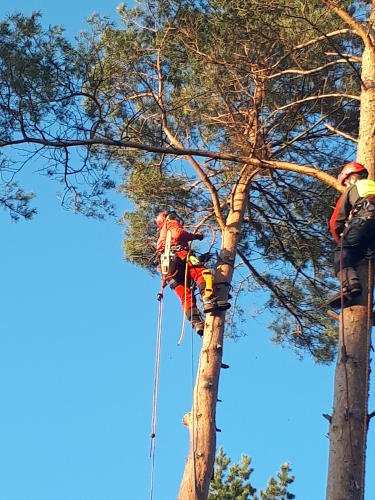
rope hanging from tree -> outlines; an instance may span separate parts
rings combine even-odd
[[[156,339],[156,348],[155,371],[154,379],[153,398],[152,426],[150,448],[150,456],[152,459],[151,475],[150,498],[152,500],[153,496],[154,473],[155,463],[155,448],[156,444],[155,440],[156,436],[157,411],[158,395],[160,360],[161,344],[162,330],[163,308],[164,291],[166,283],[163,279],[161,289],[161,290],[157,297],[159,302],[157,334]]]

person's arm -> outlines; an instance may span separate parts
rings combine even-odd
[[[352,202],[356,195],[357,190],[354,185],[352,186],[344,192],[337,202],[333,213],[330,220],[330,227],[331,233],[336,242],[339,242],[340,236],[344,229],[352,207]]]
[[[168,229],[170,229],[172,233],[172,239],[177,243],[175,244],[185,245],[189,242],[197,239],[202,240],[204,235],[201,233],[191,233],[185,230],[181,224],[176,220],[169,220],[168,223]]]
[[[167,230],[165,222],[160,231],[160,234],[157,243],[157,253],[159,254],[163,252],[165,247],[166,236]]]

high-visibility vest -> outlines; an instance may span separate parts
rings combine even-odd
[[[359,197],[361,198],[365,198],[370,195],[375,195],[375,181],[368,179],[361,179],[357,181],[355,185],[357,189]]]

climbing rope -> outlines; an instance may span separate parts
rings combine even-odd
[[[195,421],[196,411],[195,407],[197,403],[195,405],[194,398],[194,356],[194,330],[192,324],[192,317],[190,317],[191,325],[191,364],[192,386],[193,403],[192,410],[192,456],[193,464],[194,486],[194,500],[197,498],[197,487],[196,466],[196,462],[195,458],[196,454],[195,443]],[[192,316],[192,310],[191,313]],[[199,371],[199,366],[198,369]]]
[[[366,358],[365,362],[366,364],[365,387],[365,405],[364,409],[363,436],[363,441],[364,445],[362,455],[362,469],[361,488],[362,494],[364,493],[365,481],[365,468],[364,466],[366,450],[366,439],[368,423],[368,402],[369,380],[369,360],[371,344],[372,317],[373,287],[373,253],[369,256],[368,265],[368,278],[367,309],[367,320],[366,343]]]
[[[193,402],[192,407],[192,457],[193,465],[194,487],[194,500],[198,498],[197,488],[196,465],[196,457],[195,426],[196,412],[197,398],[194,402],[194,388],[195,384],[194,375],[194,331],[192,319],[193,310],[191,307],[190,313],[191,347],[191,365],[192,387]],[[180,345],[182,341],[184,335],[184,331],[186,318],[186,292],[188,285],[188,264],[191,251],[191,247],[189,245],[189,251],[186,258],[186,263],[184,281],[184,295],[185,299],[184,306],[184,314],[183,325],[180,338],[177,345]],[[194,292],[194,283],[192,280],[190,286],[190,292],[192,296]],[[199,370],[198,375],[199,377]]]
[[[157,297],[159,303],[158,318],[158,322],[156,344],[155,374],[154,377],[153,400],[152,423],[152,427],[150,439],[150,456],[152,459],[151,475],[150,498],[152,500],[153,496],[154,473],[155,461],[155,445],[157,414],[158,392],[159,380],[160,358],[161,347],[162,327],[163,309],[164,289],[166,285],[165,280],[162,280],[161,290]]]

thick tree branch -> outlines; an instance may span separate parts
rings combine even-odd
[[[289,171],[313,177],[323,182],[329,186],[337,190],[342,192],[344,191],[343,187],[338,185],[336,178],[322,171],[315,167],[311,166],[304,166],[296,164],[290,162],[286,162],[274,160],[259,160],[255,158],[252,158],[247,161],[256,166],[278,170],[282,170]]]
[[[260,160],[256,158],[247,158],[226,153],[183,148],[175,146],[163,147],[129,141],[125,141],[98,137],[90,139],[72,140],[65,140],[59,139],[53,140],[49,140],[27,137],[22,139],[5,142],[0,142],[0,148],[3,147],[22,144],[36,144],[50,148],[85,147],[94,145],[119,148],[124,149],[145,151],[145,152],[170,155],[178,157],[191,157],[196,156],[237,163],[251,164],[262,169],[266,168],[271,169],[289,171],[316,178],[338,191],[342,191],[342,189],[338,184],[336,178],[325,172],[313,166],[305,166],[289,162],[285,162],[272,160]],[[202,171],[203,176],[208,176]]]

